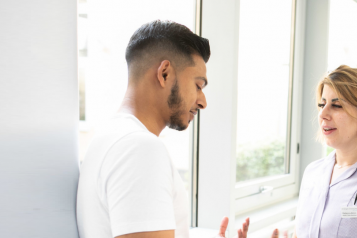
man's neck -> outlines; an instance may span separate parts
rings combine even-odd
[[[133,91],[128,89],[120,108],[119,107],[119,112],[126,113],[133,115],[152,133],[158,136],[165,127],[165,122],[162,117],[159,109],[154,106],[150,101],[150,98],[143,98],[141,93]]]

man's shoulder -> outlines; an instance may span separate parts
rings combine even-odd
[[[102,123],[98,128],[98,135],[106,135],[115,134],[119,135],[119,134],[123,136],[132,132],[139,131],[145,131],[149,132],[145,126],[135,117],[133,115],[125,114],[117,114],[108,120]]]
[[[141,158],[146,157],[168,157],[168,152],[164,144],[161,139],[147,129],[134,115],[124,114],[113,118],[110,120],[96,137],[96,144],[104,147],[101,148],[106,148],[106,157],[114,154],[116,158],[131,157],[137,157]]]
[[[137,118],[131,115],[127,114],[121,115],[120,114],[106,122],[102,124],[95,136],[95,141],[100,144],[104,143],[107,144],[109,143],[113,146],[119,146],[128,142],[132,145],[139,145],[148,143],[154,146],[162,144],[161,140],[155,135],[148,130]]]
[[[108,174],[108,170],[115,176],[117,175],[123,177],[128,169],[136,174],[140,173],[142,176],[155,174],[158,176],[159,174],[163,175],[172,174],[171,168],[172,168],[169,154],[163,142],[155,135],[147,131],[134,131],[115,141],[106,152],[104,157],[102,171],[103,175]]]
[[[152,154],[156,154],[159,152],[165,152],[166,154],[166,148],[163,142],[155,135],[148,131],[142,130],[136,130],[138,131],[133,131],[127,134],[117,141],[113,147],[114,148],[121,148],[125,150],[130,150],[138,152],[136,153],[141,153],[145,151],[150,153]]]
[[[125,156],[127,157],[144,153],[156,154],[165,152],[166,148],[162,141],[155,135],[149,131],[147,129],[137,118],[129,115],[115,117],[105,123],[100,127],[89,146],[85,160],[92,157],[92,160],[98,160],[98,158],[108,157],[108,155],[114,153],[116,158]]]

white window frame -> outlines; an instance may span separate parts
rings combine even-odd
[[[84,2],[86,3],[77,3],[77,18],[82,14],[88,15],[88,3]],[[79,120],[79,131],[81,132],[85,132],[89,131],[90,125],[89,127],[88,123],[86,119],[82,120]],[[87,68],[88,62],[88,58],[86,57],[80,57],[78,54],[78,60],[77,65],[78,63],[78,68]],[[78,26],[77,27],[78,29]]]
[[[237,79],[239,24],[239,14],[240,0],[226,0],[222,1],[204,1],[202,7],[202,36],[210,40],[212,56],[207,65],[208,87],[204,90],[208,104],[207,108],[201,112],[199,125],[200,129],[199,133],[198,214],[198,227],[217,229],[222,216],[228,216],[232,222],[238,215],[265,207],[277,202],[290,199],[298,194],[299,184],[299,169],[300,159],[296,149],[300,141],[303,69],[305,20],[305,1],[295,1],[295,19],[294,52],[292,60],[293,65],[291,75],[293,79],[292,90],[292,100],[290,146],[290,174],[258,179],[239,184],[236,180],[237,92]],[[274,192],[252,195],[258,192],[261,186],[274,186]],[[236,234],[236,225],[232,225],[227,229],[230,234]]]
[[[296,38],[296,23],[297,19],[296,10],[296,6],[297,0],[292,0],[291,40],[290,47],[290,58],[289,91],[288,114],[287,133],[287,137],[286,170],[286,174],[255,179],[250,181],[237,183],[235,187],[236,211],[237,214],[241,214],[267,205],[283,199],[287,199],[297,195],[296,185],[297,179],[297,164],[299,141],[300,124],[295,123],[300,120],[300,114],[296,112],[301,102],[301,98],[295,96],[299,95],[300,88],[296,79],[299,70],[295,70],[295,61],[296,63],[295,52],[300,49],[295,47]],[[268,193],[268,196],[263,194],[261,193]],[[264,187],[269,189],[264,191]]]
[[[189,214],[191,218],[190,227],[194,228],[198,226],[198,173],[199,141],[199,132],[200,110],[194,118],[190,127],[190,147],[191,163],[190,167],[191,175],[191,185],[190,189],[189,198],[191,201],[191,214]],[[195,34],[201,36],[202,34],[201,30],[202,16],[202,0],[195,0],[195,15],[196,13],[195,22]]]

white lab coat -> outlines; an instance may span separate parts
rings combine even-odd
[[[331,175],[335,162],[335,150],[325,158],[312,162],[305,170],[301,186],[296,219],[296,233],[298,238],[331,238],[336,237],[347,238],[357,237],[357,218],[342,218],[341,213],[341,208],[346,207],[354,207],[355,199],[357,195],[357,162],[338,177],[330,184]]]

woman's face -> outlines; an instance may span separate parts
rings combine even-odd
[[[332,87],[328,85],[324,85],[321,101],[319,103],[319,121],[320,129],[322,133],[324,139],[327,145],[333,148],[340,150],[355,150],[357,143],[357,120],[351,116],[343,109],[341,104],[336,93]],[[357,108],[353,106],[346,101],[343,101],[343,107],[349,111],[354,117],[357,117]],[[344,100],[342,97],[340,100]]]

